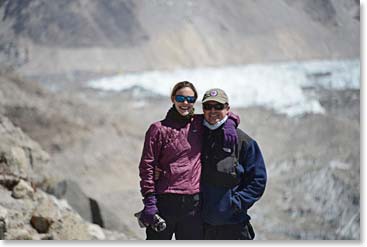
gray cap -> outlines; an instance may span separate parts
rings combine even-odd
[[[218,102],[222,104],[228,103],[228,97],[226,93],[221,89],[217,88],[212,88],[214,89],[208,89],[210,90],[206,91],[203,97],[202,102],[203,103],[210,101],[214,101]]]

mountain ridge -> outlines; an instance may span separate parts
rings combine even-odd
[[[297,60],[355,58],[359,57],[359,1],[322,0],[300,1],[278,0],[270,1],[216,1],[204,0],[199,2],[191,1],[130,1],[88,1],[80,0],[76,1],[64,0],[53,2],[42,0],[27,2],[19,0],[3,0],[0,5],[3,26],[0,30],[0,44],[4,44],[1,55],[16,60],[20,73],[27,75],[64,74],[71,75],[81,73],[113,74],[120,72],[212,66]]]

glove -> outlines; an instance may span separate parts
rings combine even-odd
[[[233,147],[237,142],[237,136],[236,125],[235,121],[230,118],[229,117],[225,123],[224,122],[223,129],[223,149],[226,150],[224,151],[229,150],[230,153]]]
[[[143,222],[144,225],[148,226],[154,224],[155,221],[154,216],[154,215],[158,213],[158,209],[156,205],[157,201],[156,197],[153,195],[149,195],[151,196],[147,196],[143,199],[144,207],[144,208],[140,216],[140,221]]]

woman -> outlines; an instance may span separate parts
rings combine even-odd
[[[164,120],[152,124],[147,131],[142,155],[139,167],[141,180],[140,184],[143,197],[144,208],[140,216],[140,221],[149,226],[154,224],[156,213],[166,221],[167,226],[165,230],[158,232],[149,227],[146,229],[147,240],[167,240],[171,239],[174,233],[177,240],[199,239],[203,239],[203,234],[202,223],[200,213],[200,204],[199,200],[201,168],[201,154],[203,131],[203,115],[194,115],[194,104],[198,96],[195,88],[193,84],[187,81],[176,83],[171,94],[172,107],[168,112]],[[236,116],[230,115],[230,120],[226,123],[224,134],[226,144],[232,145],[234,141],[234,135],[236,126],[239,121]],[[156,168],[160,170],[160,175],[158,180],[153,179]]]

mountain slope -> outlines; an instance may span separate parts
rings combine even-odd
[[[29,75],[59,75],[64,73],[76,77],[90,73],[112,73],[158,69],[170,69],[179,67],[216,66],[228,64],[259,63],[273,61],[319,59],[359,58],[359,2],[354,0],[316,0],[304,1],[300,0],[246,1],[235,0],[225,1],[212,0],[194,1],[148,1],[115,0],[89,1],[81,0],[75,1],[67,0],[53,1],[37,0],[33,1],[5,0],[0,3],[3,26],[0,30],[0,42],[5,47],[12,45],[8,50],[2,49],[3,57],[16,57],[22,73]]]

